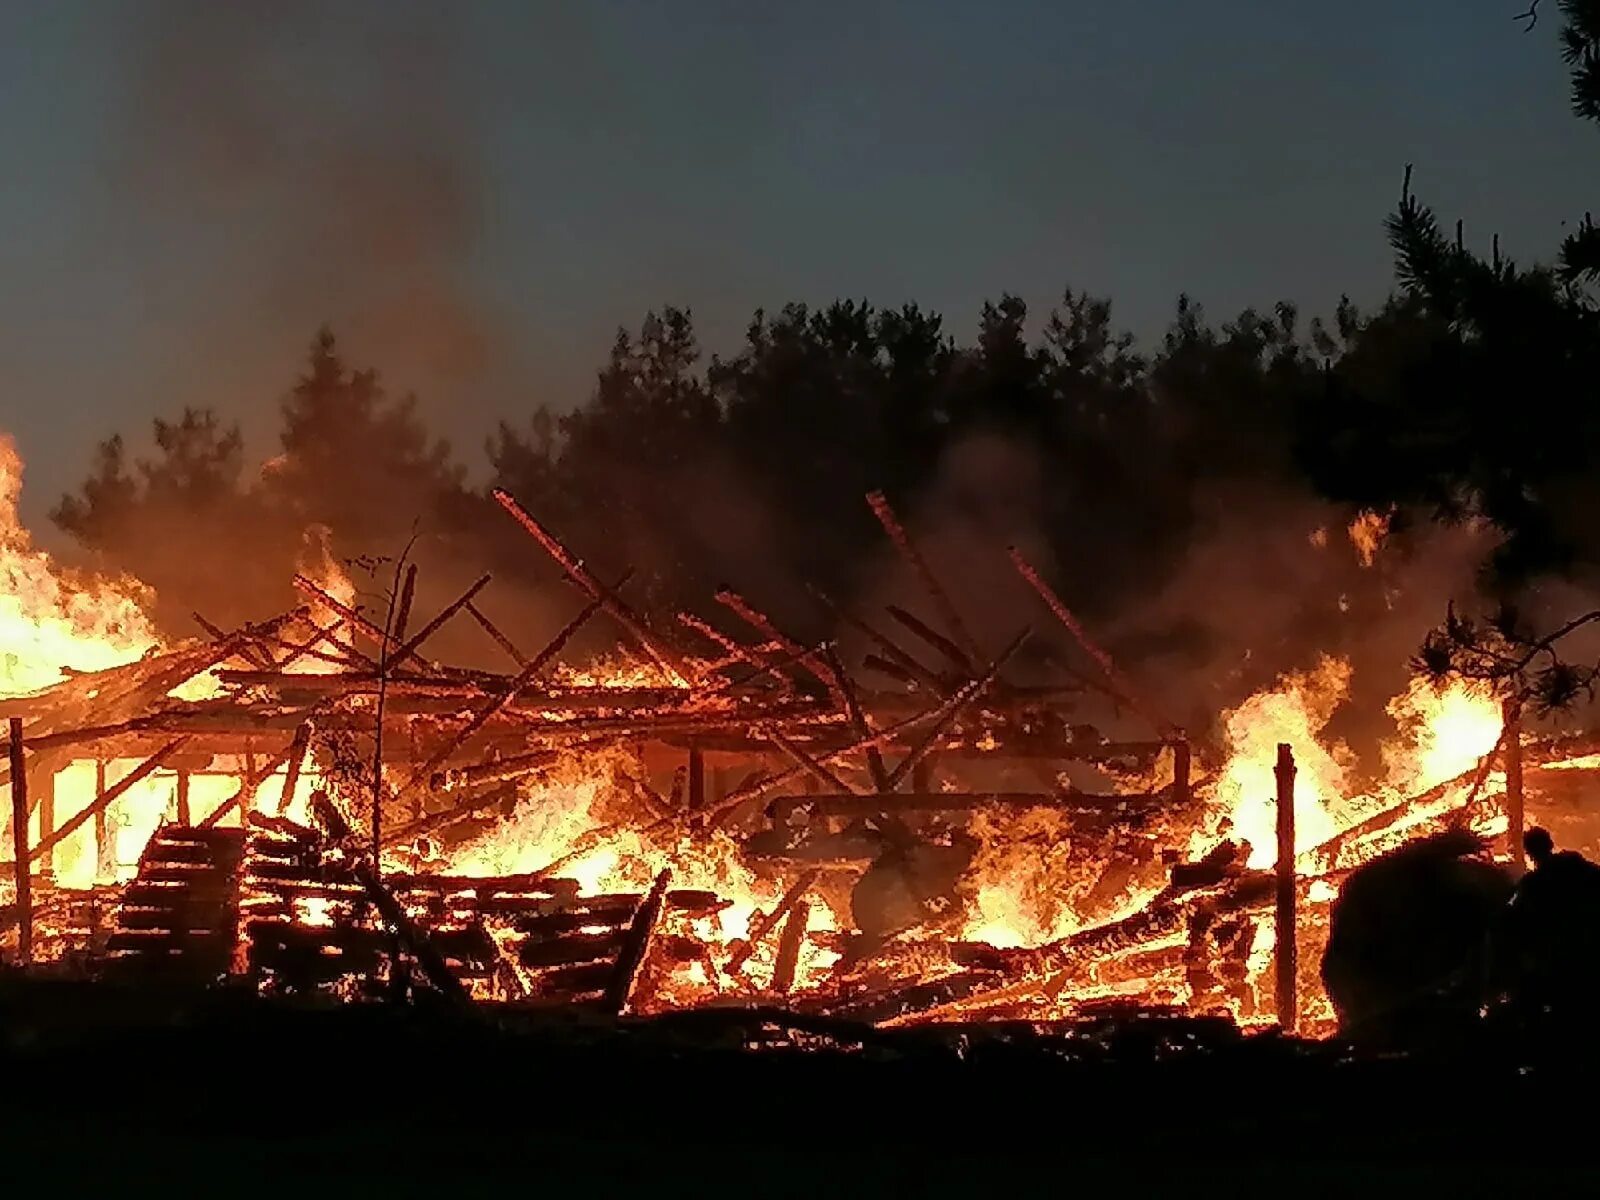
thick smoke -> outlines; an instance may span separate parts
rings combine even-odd
[[[170,221],[176,253],[208,261],[206,287],[224,279],[219,322],[249,343],[259,323],[296,348],[305,337],[308,319],[330,320],[361,354],[432,392],[477,383],[499,362],[505,348],[500,318],[472,285],[468,272],[483,229],[485,184],[455,45],[458,18],[447,7],[289,2],[216,4],[195,0],[165,0],[136,8],[127,31],[127,129],[116,155],[140,202],[156,206]]]

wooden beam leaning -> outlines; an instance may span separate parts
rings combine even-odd
[[[278,816],[285,816],[291,805],[303,766],[309,751],[311,738],[314,732],[314,723],[307,719],[297,728],[287,754],[287,769],[277,811]]]
[[[816,868],[802,873],[780,899],[770,914],[760,917],[753,925],[744,943],[729,959],[723,973],[730,975],[738,973],[757,947],[802,900],[806,892],[814,885],[822,873]]]
[[[29,860],[37,859],[63,842],[83,825],[104,811],[125,793],[159,769],[183,748],[189,739],[181,737],[170,741],[121,780],[100,792],[96,799],[55,830],[49,838],[41,840],[30,852]]]
[[[867,494],[867,502],[898,550],[915,572],[965,656],[974,663],[981,661],[984,656],[976,641],[967,629],[954,605],[889,505],[886,497],[880,490]]]
[[[747,779],[727,794],[708,810],[708,818],[714,826],[724,823],[741,805],[764,796],[806,773],[806,768],[797,765],[784,770]],[[938,718],[945,705],[914,714],[844,747],[816,756],[818,761],[825,764],[837,763],[870,747],[880,747],[890,744],[909,731]]]
[[[775,643],[802,665],[805,670],[836,695],[836,683],[818,656],[799,642],[781,632],[766,614],[758,610],[741,594],[728,587],[719,587],[715,594],[716,600],[738,616],[764,637]]]
[[[571,637],[601,607],[601,602],[595,598],[532,660],[527,662],[502,693],[494,697],[477,711],[460,730],[415,770],[397,794],[397,798],[404,797],[424,783],[476,732],[513,702],[517,696],[560,651]]]
[[[942,704],[936,712],[932,726],[923,738],[895,768],[888,780],[891,791],[933,750],[939,738],[952,721],[993,683],[1004,666],[1026,641],[1031,633],[1031,629],[1023,629],[990,665],[982,676],[971,681]]]
[[[1524,786],[1520,704],[1515,697],[1505,700],[1502,740],[1504,744],[1504,764],[1506,776],[1506,804],[1508,820],[1507,841],[1514,873],[1519,876],[1525,871],[1525,853],[1523,843],[1525,824]]]
[[[623,1015],[627,1010],[635,981],[648,953],[650,939],[659,920],[664,904],[665,893],[671,878],[671,868],[666,868],[659,873],[650,891],[635,913],[629,926],[614,974],[606,993],[606,1006],[613,1015]]]
[[[313,581],[300,573],[294,577],[294,584],[301,592],[339,616],[355,630],[380,646],[386,641],[384,632],[358,611],[346,605]]]
[[[21,717],[11,717],[8,722],[15,895],[15,906],[19,930],[18,958],[24,966],[32,962],[33,914],[30,871],[32,856],[28,850],[28,803],[23,724]]]
[[[775,728],[762,729],[763,736],[800,767],[836,792],[855,795],[860,794],[859,789],[852,787],[824,765],[807,754]]]
[[[880,631],[848,610],[841,608],[819,589],[811,588],[811,592],[823,608],[837,620],[854,628],[874,644],[885,659],[936,695],[943,695],[950,690],[939,677]]]
[[[777,960],[775,966],[771,990],[780,994],[787,994],[793,987],[798,969],[800,952],[803,947],[809,924],[810,908],[808,902],[801,900],[795,904],[784,925],[780,938]]]
[[[258,768],[248,770],[238,789],[200,822],[198,828],[206,829],[213,828],[236,807],[241,807],[246,797],[254,793],[262,783],[287,762],[293,744]]]
[[[896,605],[888,605],[885,610],[889,616],[940,653],[964,676],[969,677],[976,671],[976,660],[969,658],[965,652],[950,639],[943,636],[908,611]]]
[[[473,598],[491,582],[492,575],[484,574],[461,595],[422,627],[419,631],[385,659],[386,670],[395,670],[412,657],[426,640],[464,607],[470,604]]]
[[[1056,593],[1016,547],[1008,548],[1009,557],[1021,576],[1030,585],[1079,644],[1095,661],[1104,675],[1114,697],[1156,727],[1164,736],[1181,737],[1184,733],[1177,725],[1143,704],[1130,684],[1118,669],[1108,653],[1095,642]]]
[[[550,555],[572,580],[601,605],[624,629],[678,687],[688,687],[690,682],[684,665],[651,634],[642,621],[611,589],[602,584],[554,535],[547,530],[507,491],[496,487],[492,496]]]
[[[848,676],[836,652],[831,645],[824,649],[825,662],[836,681],[853,729],[858,737],[867,737],[871,732],[853,682]],[[882,794],[890,791],[889,778],[881,753],[876,746],[868,746],[865,753],[869,769],[876,791]]]
[[[407,567],[396,609],[391,636],[393,640],[404,640],[409,625],[415,594],[415,590],[418,568],[414,562]]]
[[[528,661],[513,642],[472,602],[467,602],[466,610],[499,647],[506,652],[520,668],[526,666]]]

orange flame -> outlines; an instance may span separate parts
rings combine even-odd
[[[149,590],[131,578],[101,579],[78,576],[59,567],[48,554],[35,548],[17,513],[22,481],[22,461],[10,436],[0,433],[0,697],[26,695],[64,681],[67,668],[79,671],[100,670],[134,661],[161,644],[140,602],[149,598]]]

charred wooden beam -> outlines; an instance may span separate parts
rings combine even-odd
[[[976,641],[967,629],[949,595],[940,584],[929,565],[895,515],[882,491],[875,491],[867,495],[867,502],[902,556],[909,564],[938,610],[941,618],[954,636],[964,657],[974,664],[982,660],[983,654]]]
[[[1520,711],[1520,703],[1514,698],[1507,698],[1504,709],[1504,727],[1501,740],[1504,744],[1504,763],[1507,782],[1506,791],[1506,806],[1508,819],[1507,842],[1514,871],[1520,876],[1525,867],[1523,840],[1525,821],[1523,764]]]
[[[1084,650],[1098,665],[1114,698],[1155,726],[1164,736],[1183,737],[1183,730],[1141,702],[1135,690],[1119,670],[1109,654],[1097,644],[1057,594],[1016,547],[1012,546],[1008,551],[1011,561],[1021,576],[1035,591]]]
[[[610,1012],[621,1016],[628,1008],[635,981],[648,953],[649,943],[663,908],[664,896],[672,874],[670,868],[660,872],[647,896],[634,916],[626,933],[614,976],[607,990],[606,1003]]]
[[[929,722],[938,720],[942,711],[951,702],[947,701],[938,707],[909,716],[877,732],[870,737],[857,740],[846,746],[818,756],[818,761],[827,764],[837,763],[870,747],[880,747],[891,744],[910,731]],[[747,779],[727,794],[716,807],[713,816],[725,820],[741,806],[769,794],[807,772],[804,767],[794,766],[787,769]]]
[[[371,863],[360,857],[352,857],[348,864],[350,872],[363,887],[377,910],[402,947],[414,958],[431,984],[447,998],[462,1006],[470,1005],[470,1001],[457,976],[451,970],[427,933],[410,920],[392,893],[383,883]],[[346,841],[352,834],[343,817],[321,793],[312,799],[316,815],[335,841]]]
[[[8,720],[10,778],[15,892],[14,911],[19,930],[18,957],[23,966],[32,962],[34,914],[31,891],[30,865],[33,857],[28,851],[28,787],[22,718],[13,716]]]
[[[384,631],[355,609],[346,605],[313,581],[301,574],[296,574],[293,582],[301,592],[339,616],[369,640],[380,646],[385,645],[386,637]]]
[[[407,566],[393,621],[392,636],[393,640],[404,641],[409,624],[414,601],[418,567],[414,562]]]
[[[908,611],[897,605],[888,605],[885,610],[889,616],[946,658],[962,677],[969,677],[976,672],[976,664],[956,643],[940,634]]]
[[[292,803],[299,779],[309,752],[315,726],[313,721],[307,720],[299,724],[289,748],[287,758],[287,768],[277,810],[279,816],[286,815]]]
[[[453,601],[396,650],[384,659],[386,671],[398,670],[408,659],[414,656],[423,644],[440,628],[466,605],[491,582],[491,575],[485,573],[471,585],[463,594]]]
[[[725,586],[715,592],[716,600],[738,616],[764,637],[778,646],[810,675],[832,694],[836,694],[836,684],[819,654],[778,629],[770,617],[756,608],[738,592]]]
[[[179,738],[171,741],[116,784],[101,791],[96,799],[55,830],[49,838],[43,839],[31,850],[30,859],[36,859],[53,849],[99,813],[103,812],[122,795],[159,769],[185,745],[186,739]]]
[[[845,670],[835,650],[830,646],[824,651],[824,660],[834,678],[851,724],[857,737],[863,738],[869,736],[872,731],[861,705],[857,689]],[[889,776],[880,751],[876,746],[869,746],[865,752],[868,767],[876,792],[886,793],[892,790],[889,781]]]
[[[771,913],[759,917],[752,925],[745,941],[730,957],[724,969],[727,975],[737,974],[758,946],[803,899],[806,893],[820,877],[821,872],[814,869],[802,873],[778,901]]]
[[[803,947],[809,923],[810,907],[805,900],[796,901],[785,923],[780,939],[777,959],[772,982],[772,991],[781,994],[787,994],[794,986],[798,965],[800,952]]]
[[[851,787],[832,771],[802,750],[775,728],[765,728],[763,734],[767,740],[800,767],[815,778],[835,791],[853,795],[859,794],[859,790]]]
[[[469,602],[466,606],[466,610],[498,646],[521,668],[527,666],[527,660],[514,643],[473,603]]]
[[[1276,786],[1276,824],[1277,844],[1275,928],[1275,996],[1279,1024],[1286,1032],[1294,1033],[1298,1017],[1297,974],[1297,934],[1295,878],[1295,839],[1294,782],[1297,772],[1290,744],[1279,744],[1275,772]]]
[[[817,818],[848,818],[907,812],[964,811],[988,807],[1046,808],[1078,816],[1126,817],[1130,805],[1153,810],[1159,805],[1160,794],[1097,794],[1074,790],[1062,792],[895,792],[877,795],[849,793],[794,794],[777,797],[770,801],[767,810],[777,820],[798,809],[807,809]]]
[[[929,730],[922,739],[895,768],[888,779],[891,789],[897,786],[935,746],[945,730],[965,708],[978,699],[993,683],[1004,666],[1026,641],[1032,631],[1024,628],[991,663],[982,676],[965,685],[939,707]]]
[[[495,499],[546,551],[562,568],[565,573],[605,609],[677,686],[689,687],[687,671],[677,657],[655,638],[629,606],[618,597],[614,589],[608,588],[589,571],[582,561],[573,556],[564,544],[523,508],[509,492],[497,487],[492,493]]]
[[[910,677],[920,686],[937,695],[944,695],[950,690],[949,686],[934,673],[896,643],[870,624],[853,613],[837,605],[824,593],[812,587],[812,594],[828,613],[837,620],[855,629],[868,639],[891,664]]]

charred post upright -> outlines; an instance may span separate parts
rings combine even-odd
[[[1525,823],[1523,766],[1520,723],[1520,708],[1515,698],[1509,698],[1505,703],[1504,762],[1506,774],[1506,805],[1509,822],[1507,838],[1513,864],[1519,875],[1524,866],[1523,840]]]
[[[1296,770],[1291,745],[1279,744],[1275,771],[1277,787],[1276,818],[1277,845],[1275,941],[1275,992],[1279,1025],[1291,1033],[1296,1028],[1298,1012],[1296,976],[1297,972],[1294,785]]]
[[[13,852],[15,863],[15,886],[19,933],[18,944],[19,960],[25,965],[32,961],[33,917],[31,898],[30,855],[28,844],[28,794],[22,718],[13,716],[9,720],[9,755],[13,832]]]

